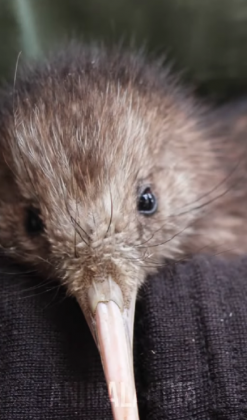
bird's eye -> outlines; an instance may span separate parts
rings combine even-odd
[[[31,207],[27,209],[25,225],[27,233],[30,235],[34,236],[38,235],[43,232],[44,228],[44,225],[40,216],[40,212],[38,209]]]
[[[152,192],[150,187],[148,187],[143,190],[138,199],[138,210],[140,213],[148,216],[151,215],[155,213],[157,209],[157,202],[156,198]]]

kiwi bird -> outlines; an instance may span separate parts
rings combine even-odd
[[[139,418],[134,380],[132,351],[135,304],[138,290],[148,275],[154,273],[165,259],[178,260],[201,250],[208,252],[226,252],[230,255],[240,254],[247,251],[247,235],[244,186],[244,169],[237,164],[242,153],[245,111],[242,120],[231,133],[229,122],[219,125],[220,115],[216,118],[189,93],[182,88],[159,61],[147,61],[142,54],[101,47],[71,45],[47,60],[18,71],[14,86],[7,87],[1,94],[0,117],[0,245],[3,253],[40,271],[43,276],[53,276],[77,299],[90,328],[100,353],[115,420],[135,420]],[[234,144],[226,139],[237,139]]]

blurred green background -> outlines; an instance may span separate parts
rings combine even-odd
[[[176,70],[182,70],[183,78],[194,85],[200,93],[221,100],[247,92],[247,0],[242,0],[0,0],[0,29],[1,33],[0,54],[0,83],[5,79],[13,79],[16,60],[20,49],[23,57],[40,57],[55,46],[73,37],[77,37],[84,40],[103,40],[110,44],[120,40],[126,45],[130,44],[138,46],[145,45],[147,49],[157,55],[165,52]]]

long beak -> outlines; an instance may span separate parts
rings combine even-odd
[[[88,294],[88,298],[90,309],[90,313],[82,308],[99,350],[107,384],[114,420],[139,420],[134,378],[133,365],[133,350],[132,352],[134,318],[136,295],[136,290],[131,293],[128,297],[129,304],[127,309],[125,306],[122,293],[120,287],[110,277],[102,282],[94,282],[90,288]]]

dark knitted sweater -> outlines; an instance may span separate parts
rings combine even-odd
[[[149,279],[141,290],[137,306],[135,329],[135,369],[140,419],[145,420],[167,419],[172,420],[242,420],[247,419],[247,258],[228,263],[216,258],[195,257],[192,261],[175,265],[169,265],[158,275]],[[0,420],[101,420],[112,419],[111,411],[99,355],[83,316],[76,302],[71,298],[65,297],[64,291],[52,282],[43,283],[31,274],[24,274],[12,267],[6,267],[2,262],[0,279]]]

